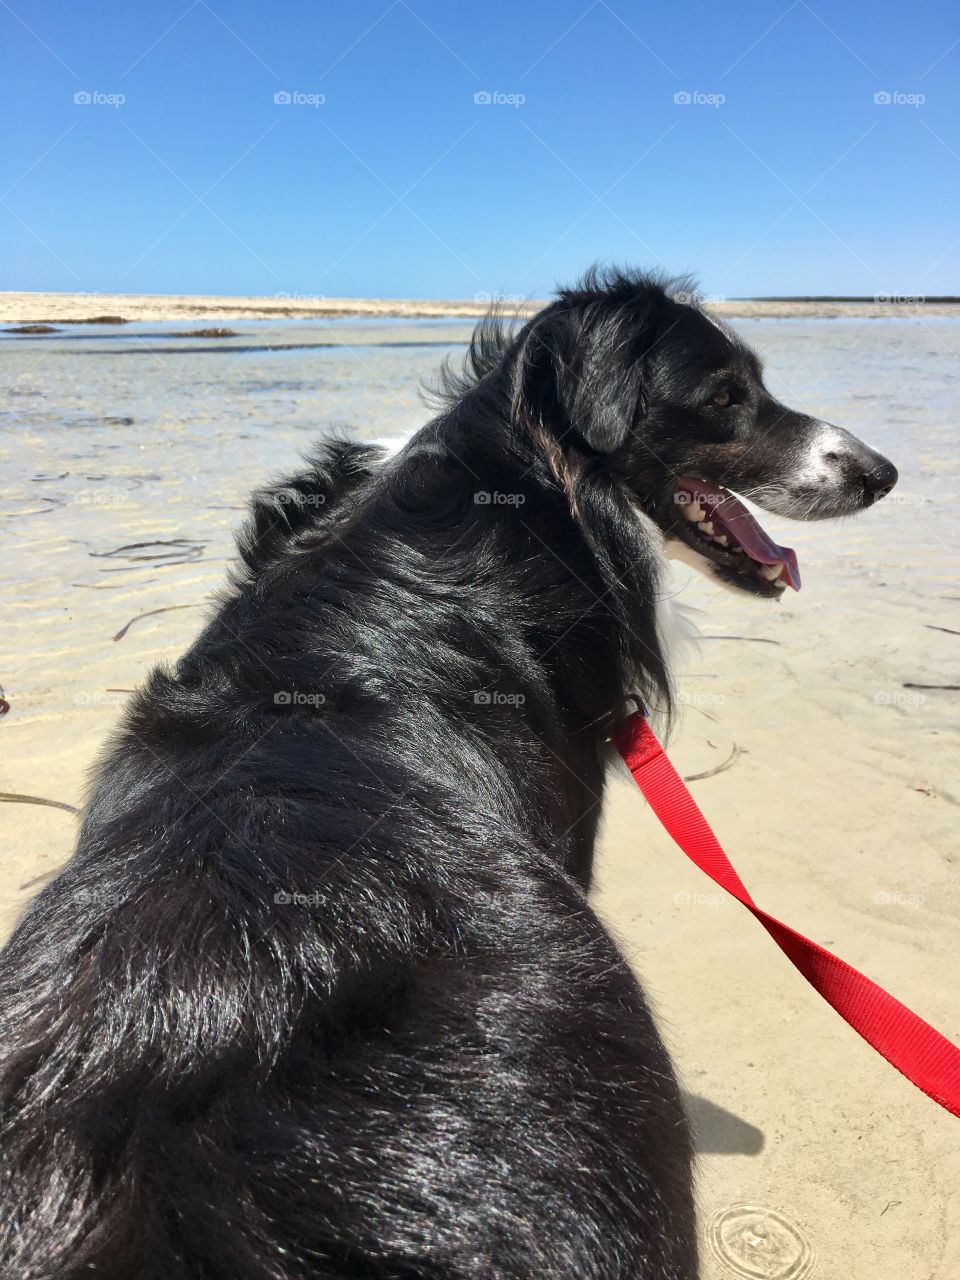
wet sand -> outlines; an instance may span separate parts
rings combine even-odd
[[[905,686],[960,684],[960,586],[957,581],[960,469],[956,427],[960,322],[926,312],[901,319],[745,318],[738,326],[767,358],[771,387],[788,402],[847,426],[895,459],[902,478],[890,500],[856,520],[802,526],[765,516],[770,534],[798,550],[805,588],[779,605],[730,596],[678,567],[672,590],[696,618],[704,639],[678,662],[684,718],[671,752],[684,773],[706,772],[741,750],[733,766],[691,786],[758,902],[869,973],[954,1039],[960,1041],[960,1001],[955,982],[959,893],[957,692]],[[0,721],[0,789],[79,806],[87,774],[132,689],[156,661],[174,657],[190,643],[223,580],[246,495],[268,477],[286,471],[320,433],[345,426],[363,438],[395,440],[426,419],[417,388],[448,352],[458,357],[470,327],[455,317],[251,320],[226,311],[188,317],[238,330],[237,339],[179,339],[185,314],[21,338],[0,334],[0,451],[3,455],[0,674],[10,711]],[[960,1163],[955,1120],[926,1100],[862,1043],[808,987],[753,920],[674,850],[630,782],[612,783],[599,859],[597,904],[644,980],[691,1099],[701,1150],[699,1185],[707,1279],[852,1275],[950,1280],[960,1273]],[[66,810],[0,802],[0,904],[4,929],[71,851],[77,820]],[[52,318],[49,308],[9,311],[10,322]]]

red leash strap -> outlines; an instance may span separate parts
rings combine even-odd
[[[916,1086],[951,1113],[960,1117],[960,1049],[881,987],[835,955],[766,913],[755,903],[642,714],[638,711],[615,729],[612,738],[644,796],[670,836],[701,870],[750,910],[805,978],[869,1044]]]

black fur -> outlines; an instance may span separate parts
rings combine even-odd
[[[670,688],[655,613],[672,484],[692,457],[717,471],[724,441],[706,408],[697,442],[692,391],[722,364],[748,361],[744,348],[650,278],[614,273],[571,290],[517,332],[502,322],[480,328],[464,379],[448,379],[442,411],[394,458],[345,441],[322,446],[302,475],[257,496],[240,547],[242,566],[211,622],[174,671],[157,669],[134,698],[96,779],[73,860],[33,902],[0,959],[1,1256],[8,1280],[75,1277],[252,1280],[316,1277],[690,1280],[697,1274],[689,1136],[671,1067],[637,982],[586,900],[604,776],[605,737],[633,693],[666,710]]]

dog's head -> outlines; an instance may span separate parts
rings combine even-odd
[[[784,406],[766,389],[758,356],[734,333],[675,290],[650,278],[618,274],[590,277],[536,317],[520,336],[513,406],[518,417],[545,430],[567,455],[609,470],[628,487],[643,510],[664,532],[670,553],[739,590],[776,598],[789,585],[799,590],[800,580],[795,552],[772,541],[732,491],[777,514],[805,521],[856,513],[888,494],[898,478],[894,465],[844,429]]]

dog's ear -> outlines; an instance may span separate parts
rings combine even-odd
[[[642,410],[642,373],[640,360],[633,358],[632,344],[619,325],[606,320],[584,333],[579,344],[580,352],[579,368],[570,368],[565,396],[572,426],[594,450],[604,453],[613,452],[624,444]]]
[[[610,454],[623,445],[642,410],[642,370],[640,360],[631,358],[630,341],[620,325],[610,319],[576,323],[570,313],[548,314],[532,328],[524,346],[514,407],[518,417],[550,429],[561,444],[574,443],[577,437],[593,451]]]

